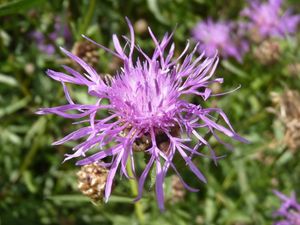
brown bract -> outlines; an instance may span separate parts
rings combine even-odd
[[[80,58],[91,66],[95,68],[97,65],[99,61],[99,56],[98,47],[92,43],[88,41],[84,40],[85,41],[80,41],[75,43],[72,49],[72,53]],[[76,65],[77,67],[77,64]]]
[[[97,163],[92,163],[94,164],[90,164],[82,166],[80,171],[77,172],[78,182],[78,187],[80,191],[94,201],[97,201],[102,200],[104,193],[107,176],[109,171],[105,168]]]
[[[254,49],[254,56],[260,63],[264,65],[268,65],[278,61],[280,58],[282,51],[279,43],[277,40],[269,39],[268,40],[264,40],[261,44],[259,44],[257,48]]]
[[[273,94],[272,96],[272,100],[277,110],[276,111],[277,115],[282,122],[283,122],[285,126],[285,130],[284,141],[285,143],[289,148],[290,149],[294,151],[300,147],[300,95],[298,91],[294,90],[286,90],[283,94],[279,95],[280,94]]]

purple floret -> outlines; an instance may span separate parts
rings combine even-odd
[[[62,19],[59,17],[55,17],[54,22],[54,28],[52,32],[48,35],[46,35],[43,33],[37,30],[30,32],[30,36],[36,43],[37,48],[42,52],[49,55],[53,55],[55,52],[55,48],[54,44],[57,38],[62,37],[63,37],[66,43],[70,43],[72,40],[71,36],[71,32],[68,26],[67,25],[62,23]]]
[[[213,22],[210,18],[206,21],[202,21],[197,24],[192,31],[192,35],[194,39],[198,42],[199,46],[199,52],[205,52],[206,57],[212,57],[218,52],[221,56],[225,58],[229,57],[233,57],[239,61],[241,61],[244,54],[248,49],[248,45],[246,41],[240,36],[236,35],[235,29],[236,31],[238,25],[231,22],[227,22],[223,21],[219,22]]]
[[[60,72],[48,70],[47,75],[62,83],[68,104],[56,107],[39,109],[38,114],[56,114],[65,118],[76,119],[87,118],[82,121],[89,124],[77,130],[53,144],[59,145],[68,141],[79,140],[85,137],[85,141],[74,147],[74,153],[66,155],[65,160],[78,157],[83,157],[76,165],[83,165],[104,160],[111,159],[110,163],[103,163],[109,170],[105,191],[105,200],[107,201],[111,193],[112,184],[118,169],[129,179],[126,169],[127,163],[131,162],[131,170],[138,182],[138,188],[139,192],[136,201],[141,198],[145,181],[152,167],[156,170],[156,182],[155,187],[159,208],[164,210],[164,198],[163,185],[164,179],[170,167],[180,176],[178,171],[173,161],[175,154],[181,155],[186,164],[190,169],[201,181],[206,182],[205,177],[192,161],[192,156],[206,156],[197,150],[202,146],[207,146],[211,152],[210,157],[217,162],[219,158],[199,130],[209,132],[221,143],[230,148],[232,147],[220,139],[219,132],[240,142],[248,142],[234,131],[223,111],[218,108],[206,108],[189,102],[182,97],[186,95],[200,96],[205,102],[211,95],[211,90],[208,86],[214,83],[223,83],[223,78],[211,79],[218,64],[218,59],[216,55],[211,58],[204,58],[203,54],[195,59],[196,46],[191,53],[188,53],[189,43],[178,58],[174,58],[175,46],[171,41],[173,35],[166,34],[161,41],[157,40],[149,27],[149,33],[155,45],[153,55],[147,55],[139,46],[135,45],[135,38],[133,28],[127,19],[130,30],[130,38],[124,37],[126,44],[122,47],[117,36],[113,34],[114,51],[108,49],[85,37],[100,47],[122,60],[123,65],[115,75],[104,79],[90,66],[78,57],[62,48],[63,52],[86,71],[82,74],[64,65],[65,72]],[[75,103],[71,98],[65,83],[70,83],[87,86],[89,94],[95,97],[95,104],[89,105]],[[146,136],[150,139],[150,146],[143,152],[148,155],[148,161],[140,176],[135,171],[135,152],[133,148],[136,141]],[[162,148],[159,141],[161,135],[168,140],[168,148]],[[216,124],[214,116],[218,116],[227,126]],[[193,192],[198,190],[188,186],[180,177],[185,187]],[[107,112],[107,116],[100,117],[98,112],[103,110]],[[191,146],[193,138],[197,140],[196,146]],[[98,151],[91,155],[87,155],[91,149]],[[138,55],[138,59],[134,60],[133,54]]]
[[[262,38],[271,37],[284,37],[287,35],[295,33],[297,31],[297,27],[300,21],[300,15],[293,15],[290,9],[283,13],[282,12],[281,6],[282,4],[282,0],[270,0],[267,2],[263,3],[257,0],[249,0],[249,6],[242,11],[241,15],[248,17],[250,21],[248,26],[250,31],[258,31]]]
[[[277,222],[276,222],[272,225],[300,225],[300,205],[297,201],[295,193],[293,192],[290,197],[286,196],[281,193],[277,191],[274,191],[275,194],[279,197],[282,202],[280,208],[276,211],[274,213],[274,217],[279,218],[277,217],[281,218],[281,220]]]

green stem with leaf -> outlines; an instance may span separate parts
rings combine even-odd
[[[144,219],[143,207],[142,203],[139,201],[134,203],[135,211],[136,216],[137,216],[138,221],[140,225],[144,224],[145,218]],[[138,194],[138,185],[136,180],[134,179],[129,179],[130,187],[131,191],[133,196],[137,196]],[[127,172],[130,177],[133,177],[133,174],[131,168],[131,161],[129,160],[126,166]]]
[[[79,37],[77,38],[81,38],[82,33],[83,34],[86,34],[87,29],[91,22],[95,11],[96,1],[97,0],[90,0],[87,12],[80,27],[79,28]]]

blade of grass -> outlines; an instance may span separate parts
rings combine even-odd
[[[37,6],[43,4],[44,0],[18,0],[20,1],[16,1],[10,2],[0,5],[0,16],[4,16],[18,13],[22,12]]]

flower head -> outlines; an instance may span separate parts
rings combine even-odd
[[[281,217],[282,220],[274,223],[274,225],[300,225],[300,204],[297,202],[295,193],[293,192],[290,197],[286,196],[281,193],[277,191],[274,191],[275,194],[279,197],[282,202],[280,207],[274,214],[275,217]]]
[[[120,172],[127,177],[126,164],[131,163],[132,172],[138,180],[139,190],[137,200],[141,198],[145,181],[152,167],[156,173],[156,181],[155,188],[160,210],[164,207],[163,181],[170,167],[177,173],[186,188],[192,191],[197,190],[188,186],[181,178],[173,160],[175,154],[181,155],[186,164],[201,181],[206,182],[205,178],[192,161],[192,156],[204,156],[198,150],[200,146],[208,146],[212,157],[216,162],[218,158],[200,130],[210,132],[221,143],[230,148],[231,146],[220,139],[217,131],[239,141],[246,142],[245,139],[236,134],[223,111],[218,108],[204,108],[200,105],[195,105],[181,98],[185,95],[191,95],[200,96],[205,102],[212,94],[209,85],[216,82],[221,84],[222,78],[211,79],[218,63],[217,57],[203,59],[203,54],[194,60],[195,49],[188,55],[189,43],[178,58],[174,59],[175,45],[170,43],[172,35],[166,34],[161,41],[157,40],[149,27],[150,35],[155,45],[154,53],[150,57],[136,45],[133,27],[127,19],[130,30],[130,38],[125,37],[126,45],[122,47],[117,36],[113,34],[114,52],[88,39],[94,43],[122,60],[123,65],[114,76],[102,79],[95,70],[81,59],[64,49],[61,50],[84,69],[86,73],[82,74],[64,65],[65,73],[48,70],[47,74],[52,78],[62,83],[68,103],[62,106],[41,109],[38,114],[56,114],[65,118],[76,119],[87,117],[86,126],[75,131],[55,143],[56,145],[85,137],[87,139],[72,149],[76,152],[67,155],[65,160],[77,157],[85,157],[76,164],[83,165],[98,162],[109,169],[104,195],[106,202],[111,194],[111,189],[116,172],[120,167]],[[71,98],[65,83],[70,83],[87,86],[89,94],[95,97],[95,104],[76,104]],[[148,161],[140,176],[136,171],[136,164],[135,157],[136,151],[143,151],[148,157]],[[216,123],[212,114],[218,114],[227,126],[222,126]],[[103,110],[107,111],[108,116],[101,118],[96,113]],[[197,139],[197,144],[193,146],[188,145],[193,137]],[[134,61],[134,49],[136,49],[139,57]],[[94,154],[87,156],[91,149],[98,150]],[[109,164],[106,159],[112,159]],[[178,62],[182,59],[182,65]],[[100,162],[106,160],[104,164]]]
[[[262,38],[271,37],[283,37],[288,34],[292,34],[296,32],[297,26],[300,21],[300,15],[292,15],[291,11],[289,10],[283,13],[281,8],[282,0],[269,0],[265,3],[262,3],[258,0],[254,0],[249,3],[250,5],[242,11],[242,15],[247,17],[250,19],[249,28],[252,32],[258,32]]]
[[[221,21],[223,22],[214,22],[210,20],[199,22],[192,31],[193,38],[199,43],[199,52],[205,52],[206,57],[213,57],[218,51],[221,56],[225,57],[233,57],[240,61],[242,60],[242,56],[248,50],[248,45],[245,41],[241,39],[242,36],[233,35],[233,31],[236,27],[236,24],[229,22]]]

